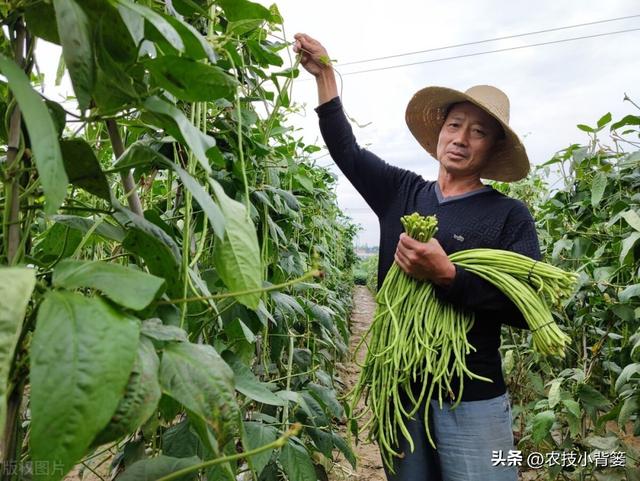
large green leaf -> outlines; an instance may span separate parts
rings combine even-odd
[[[262,285],[262,271],[260,249],[254,224],[246,214],[245,206],[227,196],[222,186],[210,178],[210,183],[213,189],[217,201],[225,217],[225,231],[223,240],[217,239],[214,248],[213,257],[218,274],[228,288],[232,291],[241,291],[253,289],[260,289]],[[260,292],[238,296],[238,301],[252,309],[257,309],[261,296]]]
[[[244,427],[246,435],[245,446],[245,450],[254,450],[260,447],[273,442],[278,438],[278,428],[259,422],[244,422]],[[264,451],[249,458],[248,459],[253,470],[258,477],[269,461],[273,452],[273,450]]]
[[[149,419],[155,411],[161,397],[161,390],[158,377],[159,373],[159,358],[150,339],[141,336],[136,359],[123,397],[120,401],[116,410],[106,428],[100,432],[93,442],[93,446],[99,446],[119,439],[133,432]]]
[[[26,6],[24,12],[25,21],[28,31],[32,34],[54,44],[60,44],[60,39],[57,28],[57,23],[51,21],[56,15],[52,4],[44,3],[32,3]]]
[[[89,109],[95,76],[95,68],[93,56],[91,31],[89,20],[86,14],[75,0],[53,0],[58,31],[63,49],[64,60],[70,76],[79,106],[82,110]]]
[[[282,406],[287,402],[277,396],[269,389],[267,384],[262,382],[254,375],[249,366],[245,364],[236,356],[230,351],[223,352],[223,358],[231,368],[233,370],[236,390],[248,397],[260,403],[276,406]]]
[[[141,460],[136,462],[129,467],[118,477],[118,481],[155,481],[163,477],[182,469],[203,463],[199,458],[195,456],[187,458],[176,458],[161,455],[153,458]],[[196,479],[197,471],[189,475],[186,475],[175,479],[178,481],[190,481]]]
[[[534,443],[538,443],[542,441],[548,434],[555,420],[555,415],[552,410],[548,410],[539,413],[535,415],[533,419],[532,434],[532,438]]]
[[[622,242],[620,256],[619,260],[620,264],[624,264],[628,255],[632,250],[638,240],[640,240],[640,232],[633,232],[624,238]]]
[[[31,295],[36,281],[34,269],[15,267],[2,267],[0,271],[0,432],[4,432],[7,400],[7,385],[16,346],[21,332],[22,324]]]
[[[139,270],[116,264],[98,261],[85,261],[66,259],[57,264],[54,270],[52,282],[54,286],[72,289],[87,287],[98,289],[115,302],[125,307],[135,310],[142,310],[157,297],[164,283],[164,279]]]
[[[635,229],[636,231],[640,232],[640,217],[636,211],[632,210],[628,210],[621,214],[621,217],[625,219],[629,225]]]
[[[71,183],[78,186],[91,193],[108,201],[111,199],[111,193],[107,179],[92,148],[84,139],[77,138],[75,139],[64,139],[60,143],[65,169]]]
[[[180,35],[169,21],[163,15],[156,12],[148,7],[129,0],[117,0],[117,3],[134,13],[143,18],[159,32],[174,48],[180,52],[184,52],[184,44]],[[123,20],[131,30],[130,24],[132,23],[131,16],[123,16]]]
[[[25,73],[10,59],[0,53],[0,70],[5,76],[21,110],[31,141],[34,158],[46,200],[45,213],[54,214],[65,198],[68,179],[65,171],[56,128],[48,109],[41,96],[34,91]]]
[[[212,346],[188,343],[172,343],[165,346],[162,358],[160,372],[160,380],[163,391],[205,422],[223,444],[238,427],[239,411],[235,398],[233,372]]]
[[[145,100],[144,107],[159,120],[159,125],[167,130],[167,132],[177,139],[182,140],[189,146],[201,166],[207,173],[211,173],[211,168],[206,154],[209,149],[215,146],[215,140],[197,129],[187,118],[182,111],[175,106],[157,97],[153,96]]]
[[[166,19],[176,30],[180,35],[184,43],[186,56],[195,59],[207,59],[213,64],[217,63],[217,58],[215,52],[207,39],[196,30],[196,28],[186,21],[178,17],[170,16],[166,17]]]
[[[640,297],[640,283],[636,284],[630,285],[623,289],[618,295],[618,297],[621,302],[625,302],[629,301],[633,297]]]
[[[553,409],[561,400],[561,389],[562,379],[555,379],[551,384],[548,395],[549,407]]]
[[[62,215],[55,215],[51,217],[55,222],[79,231],[83,233],[86,233],[100,220],[92,218],[60,214]],[[103,221],[98,224],[97,228],[95,228],[94,233],[105,239],[112,240],[121,243],[125,236],[124,230],[119,226],[110,223],[106,221]]]
[[[576,393],[578,398],[583,404],[586,408],[599,409],[604,409],[609,407],[610,403],[608,399],[602,394],[594,388],[584,383],[578,384]]]
[[[305,448],[290,440],[282,449],[280,457],[280,461],[289,481],[317,481],[317,477],[310,457]]]
[[[251,20],[255,19],[270,20],[272,19],[272,15],[269,9],[257,3],[246,0],[218,0],[217,4],[221,6],[224,11],[225,15],[230,22],[235,22],[245,20]]]
[[[181,253],[175,241],[159,226],[123,207],[117,207],[118,211],[114,216],[121,225],[128,230],[127,234],[122,244],[125,249],[138,255],[144,259],[147,266],[152,274],[162,277],[167,281],[168,289],[172,296],[178,295],[178,288],[181,284],[180,266],[181,262]]]
[[[597,207],[601,200],[605,191],[607,183],[607,177],[605,173],[599,170],[594,176],[591,191],[591,203],[593,207]]]
[[[189,58],[170,55],[165,55],[150,60],[145,63],[156,83],[180,99],[191,102],[202,101],[212,101],[222,98],[233,98],[236,87],[239,85],[236,79],[217,66],[207,65]]]
[[[332,439],[335,447],[341,451],[347,460],[355,470],[357,463],[356,458],[351,447],[347,441],[338,434],[332,432]]]
[[[139,322],[134,318],[118,311],[99,297],[88,298],[73,292],[49,291],[39,309],[31,348],[31,451],[34,462],[43,462],[50,466],[61,465],[63,473],[52,471],[35,479],[44,480],[58,480],[79,461],[98,432],[107,425],[121,398],[135,359],[139,336]]]
[[[225,221],[224,216],[220,208],[215,203],[211,197],[197,180],[181,167],[156,150],[141,142],[137,142],[129,146],[115,165],[116,168],[128,169],[134,166],[139,166],[149,164],[156,164],[161,167],[170,168],[176,172],[185,186],[196,200],[210,221],[215,234],[220,238],[224,236]]]

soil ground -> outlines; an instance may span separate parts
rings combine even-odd
[[[373,444],[360,444],[353,447],[357,460],[357,469],[354,471],[350,464],[344,459],[339,460],[332,470],[329,477],[330,481],[385,481],[386,479],[377,445]],[[350,351],[352,355],[358,343],[366,333],[373,319],[375,308],[375,300],[369,289],[365,286],[355,286],[353,293],[353,307],[351,319],[351,328]],[[345,384],[345,392],[349,391],[356,383],[359,375],[360,369],[355,362],[340,363],[337,367],[341,378]],[[361,349],[357,356],[360,364],[364,363],[365,350]]]

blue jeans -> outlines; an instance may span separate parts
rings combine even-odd
[[[407,422],[407,427],[416,448],[411,453],[408,442],[402,436],[399,448],[405,454],[402,459],[395,458],[394,475],[385,470],[389,481],[517,481],[517,468],[513,466],[492,466],[492,452],[502,450],[505,457],[510,450],[514,450],[510,401],[507,393],[500,396],[486,400],[462,402],[452,411],[451,404],[444,402],[441,410],[437,400],[431,400],[429,412],[430,431],[438,450],[433,449],[427,438],[423,421],[424,417],[424,406],[416,413],[415,417]]]

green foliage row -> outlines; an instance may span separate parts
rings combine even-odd
[[[0,139],[5,160],[2,164],[0,303],[0,423],[2,462],[34,467],[34,480],[59,480],[79,462],[87,465],[105,449],[113,454],[112,472],[118,480],[186,479],[235,480],[240,473],[265,481],[286,477],[293,481],[324,479],[336,450],[355,464],[353,453],[336,428],[346,415],[337,395],[335,364],[347,351],[352,266],[357,261],[351,245],[356,229],[337,207],[334,176],[310,160],[319,147],[305,144],[285,119],[299,108],[290,102],[290,89],[298,68],[283,68],[281,52],[287,45],[278,10],[242,0],[152,2],[143,0],[13,0],[0,5],[2,32],[0,41]],[[75,96],[59,103],[41,94],[41,77],[35,74],[36,46],[40,38],[61,46],[60,73],[68,72]],[[2,473],[2,479],[22,479],[20,470]]]
[[[564,269],[580,273],[577,291],[563,304],[563,313],[555,312],[556,320],[573,340],[564,359],[543,359],[531,350],[531,333],[508,330],[505,334],[503,365],[514,404],[514,428],[519,435],[520,447],[527,451],[626,452],[626,466],[603,468],[590,463],[584,466],[546,467],[549,479],[578,480],[640,480],[640,292],[640,165],[639,136],[640,115],[628,115],[616,122],[607,114],[597,121],[596,126],[578,125],[590,138],[586,145],[572,144],[541,166],[527,179],[515,185],[498,187],[527,202],[534,215],[546,261]]]

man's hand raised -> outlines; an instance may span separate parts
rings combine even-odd
[[[323,73],[332,69],[329,59],[327,51],[322,44],[310,36],[303,33],[297,33],[294,35],[295,43],[293,47],[294,52],[299,53],[301,59],[300,63],[309,73],[317,77]]]

